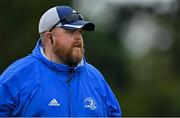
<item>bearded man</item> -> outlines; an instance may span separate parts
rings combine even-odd
[[[42,16],[39,23],[39,31],[40,37],[35,48],[31,54],[15,62],[6,69],[0,77],[0,117],[73,117],[117,117],[121,116],[121,111],[117,100],[112,91],[99,71],[93,66],[86,62],[84,55],[84,48],[82,35],[83,31],[91,31],[95,30],[95,24],[85,21],[81,15],[75,10],[68,6],[57,6],[46,11]]]

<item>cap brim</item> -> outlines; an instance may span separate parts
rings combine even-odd
[[[80,20],[67,24],[62,25],[61,27],[68,30],[82,29],[88,31],[94,31],[95,29],[95,25],[92,23],[85,21]]]

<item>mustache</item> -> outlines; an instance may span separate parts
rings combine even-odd
[[[83,48],[83,43],[81,41],[77,41],[73,43],[73,47]]]

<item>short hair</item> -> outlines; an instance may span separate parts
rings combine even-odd
[[[40,33],[40,39],[42,43],[43,46],[44,44],[44,36],[45,32],[41,32],[43,33]]]

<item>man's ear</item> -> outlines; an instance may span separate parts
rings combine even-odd
[[[54,40],[54,39],[51,32],[46,32],[45,35],[46,41],[51,43],[53,46]]]
[[[50,37],[51,43],[53,46],[54,40],[52,34]]]

